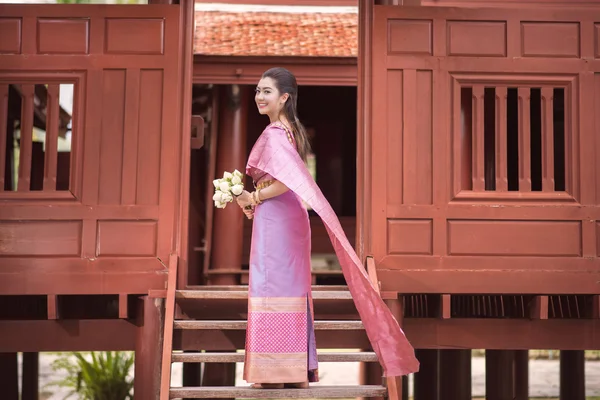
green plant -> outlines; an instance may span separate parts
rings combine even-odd
[[[50,385],[72,389],[64,399],[67,399],[74,395],[78,395],[81,400],[129,400],[133,399],[132,391],[133,387],[133,380],[129,377],[134,361],[134,353],[130,352],[91,352],[89,358],[80,353],[69,353],[60,357],[52,363],[52,370],[57,371],[63,371],[68,374],[64,379],[53,383]]]

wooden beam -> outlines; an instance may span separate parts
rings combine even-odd
[[[405,319],[403,327],[410,342],[415,348],[464,349],[513,349],[517,350],[526,349],[563,349],[582,350],[600,349],[600,337],[596,333],[600,327],[600,320],[586,319],[557,319],[539,320],[517,319],[466,319],[452,318],[447,320],[435,319]]]
[[[57,295],[48,295],[47,298],[47,316],[49,320],[55,320],[59,318],[59,315],[57,301]]]
[[[548,303],[549,299],[548,296],[543,295],[541,296],[535,296],[530,306],[530,317],[533,319],[541,319],[543,320],[548,319]]]
[[[357,63],[356,58],[329,58],[297,57],[244,57],[222,56],[202,56],[196,55],[194,61],[193,82],[197,84],[242,84],[255,85],[260,79],[262,73],[273,65],[277,65],[293,69],[299,85],[340,86],[357,86]]]
[[[119,303],[119,318],[122,319],[126,319],[129,317],[128,310],[128,294],[119,294],[118,305]]]
[[[112,319],[108,320],[96,319],[98,320],[60,320],[56,321],[46,320],[0,321],[0,352],[22,351],[27,352],[70,351],[85,351],[134,350],[135,336],[135,325],[125,320]]]
[[[458,294],[537,294],[541,293],[564,294],[597,294],[598,286],[595,279],[590,279],[591,273],[583,271],[566,271],[518,270],[511,271],[495,270],[452,270],[452,266],[439,264],[438,269],[406,270],[397,269],[393,270],[381,268],[378,263],[378,276],[382,286],[381,291],[395,291],[401,293],[423,293],[430,294],[435,293]],[[590,263],[590,271],[596,271],[600,266],[600,259]]]
[[[38,269],[32,269],[27,272],[19,273],[0,273],[0,292],[4,295],[30,295],[67,294],[114,294],[119,293],[144,294],[152,290],[161,290],[165,288],[167,275],[161,271],[102,271],[100,265],[93,266],[94,272],[83,266],[79,271],[74,270],[53,273],[52,267],[48,265]],[[2,259],[4,270],[6,259]]]
[[[447,294],[443,294],[442,296],[441,294],[441,305],[440,310],[441,315],[440,315],[442,319],[447,319],[451,318],[451,295]]]
[[[596,295],[592,296],[592,318],[596,319],[600,319],[600,295]]]

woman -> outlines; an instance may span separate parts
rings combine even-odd
[[[399,376],[418,371],[418,364],[414,352],[394,318],[370,282],[358,257],[348,241],[334,212],[304,165],[309,149],[306,131],[298,119],[296,108],[298,95],[296,79],[292,73],[283,68],[272,68],[264,73],[256,88],[255,100],[260,113],[269,117],[270,123],[255,144],[251,152],[246,169],[247,174],[252,177],[256,189],[251,193],[244,191],[236,200],[248,218],[254,219],[250,262],[248,323],[247,329],[244,379],[260,388],[307,387],[309,382],[318,380],[316,350],[312,313],[310,256],[310,226],[307,212],[301,201],[309,205],[323,220],[339,260],[347,283],[372,345],[387,376]]]

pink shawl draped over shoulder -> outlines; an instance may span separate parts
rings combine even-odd
[[[398,323],[371,283],[361,262],[348,240],[335,213],[311,176],[295,148],[288,140],[286,131],[279,126],[271,125],[266,128],[253,147],[247,165],[247,173],[254,176],[258,170],[268,174],[284,184],[312,208],[321,218],[326,228],[340,263],[346,281],[372,346],[384,371],[385,376],[391,377],[405,375],[419,371],[419,363],[414,354],[414,350],[406,338]]]

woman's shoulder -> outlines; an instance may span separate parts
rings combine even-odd
[[[287,132],[287,129],[284,124],[278,121],[271,123],[264,129],[264,132]]]

